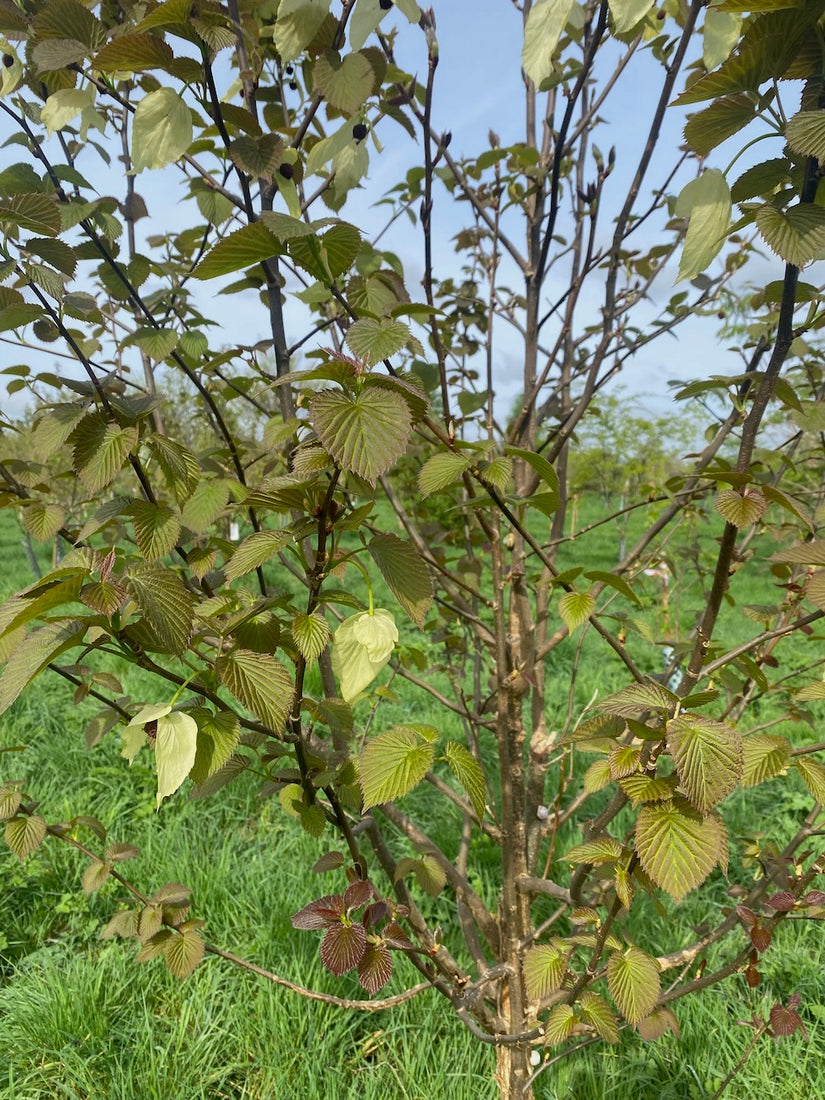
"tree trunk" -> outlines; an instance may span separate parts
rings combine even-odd
[[[496,1080],[499,1087],[500,1100],[533,1100],[534,1094],[532,1085],[527,1085],[532,1072],[529,1043],[522,1045],[503,1045],[496,1048]]]

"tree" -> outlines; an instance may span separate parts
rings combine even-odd
[[[253,762],[286,811],[319,840],[320,863],[340,884],[293,916],[296,927],[321,932],[321,961],[337,975],[353,970],[372,997],[398,964],[415,970],[495,1053],[502,1097],[530,1096],[535,1075],[594,1036],[615,1043],[626,1024],[650,1039],[676,1027],[675,1002],[740,970],[753,985],[774,927],[790,913],[821,914],[816,820],[825,794],[824,746],[748,730],[750,704],[767,691],[795,713],[824,692],[792,654],[777,675],[775,651],[823,616],[823,547],[813,518],[823,482],[804,500],[782,489],[791,450],[756,451],[768,408],[817,409],[822,375],[799,338],[817,339],[821,293],[798,274],[825,247],[825,212],[816,199],[825,144],[818,0],[739,3],[525,0],[492,20],[523,19],[524,121],[473,154],[452,150],[449,106],[438,101],[439,45],[435,15],[410,0],[244,0],[82,4],[74,0],[3,0],[2,109],[20,159],[0,172],[0,329],[26,349],[60,346],[78,374],[13,367],[8,392],[31,391],[38,411],[0,463],[3,507],[18,511],[35,539],[63,538],[73,548],[57,568],[0,607],[0,713],[40,676],[55,673],[103,706],[87,733],[90,746],[120,725],[126,754],[155,753],[158,809],[191,778],[199,795],[216,794]],[[775,255],[745,369],[730,377],[714,348],[683,396],[715,387],[727,403],[687,470],[633,502],[642,523],[618,565],[592,569],[586,532],[567,529],[571,439],[585,428],[603,389],[654,341],[714,312],[752,253],[766,246]],[[187,888],[170,883],[151,894],[120,870],[134,850],[87,816],[51,824],[24,782],[9,776],[1,795],[7,843],[23,859],[50,835],[89,855],[87,890],[114,876],[134,900],[106,926],[185,977],[209,950],[247,964],[204,940]],[[757,879],[737,867],[736,898],[693,943],[673,945],[663,918],[656,945],[636,942],[637,899],[648,890],[677,902],[729,861],[723,802],[737,787],[802,776],[812,812]],[[703,509],[714,530],[712,576],[682,652],[674,689],[660,683],[660,648],[645,626],[639,577],[686,518]],[[387,198],[392,222],[407,215],[420,232],[423,296],[375,228],[345,218],[384,142],[415,141],[416,165]],[[645,139],[638,156],[598,148],[616,89],[638,72],[649,92],[633,126]],[[381,673],[389,664],[426,711],[456,718],[463,735],[444,738],[435,723],[383,723]],[[745,619],[731,581],[778,551],[776,527],[786,544],[773,565],[782,587],[777,605]],[[422,785],[456,817],[454,850],[440,850],[404,800]],[[704,164],[719,144],[776,136],[779,152],[738,174]],[[266,342],[226,344],[219,312],[252,299],[270,325]],[[435,210],[462,213],[457,270],[437,267]],[[503,352],[521,363],[521,401],[503,429],[495,364]],[[473,835],[498,853],[498,897],[485,898],[472,883]],[[161,170],[181,200],[141,238],[138,231],[154,202],[145,180]],[[585,639],[618,689],[592,702],[579,662]],[[453,897],[454,924],[443,941],[421,912],[421,892]],[[116,660],[153,674],[155,694],[132,701],[111,673]],[[199,430],[184,432],[178,405],[162,401],[167,375],[198,404]],[[781,1036],[802,1026],[793,997],[755,1027]],[[668,111],[693,106],[681,149],[660,138]],[[118,165],[120,194],[102,197],[93,187],[99,163]],[[548,679],[549,662],[568,653],[562,704]],[[784,108],[784,81],[805,81],[800,112]],[[418,50],[420,80],[399,65],[398,42]],[[679,291],[657,306],[678,257]],[[720,942],[723,960],[689,975]],[[578,766],[582,746],[597,756],[585,773]],[[387,607],[374,603],[380,577]]]

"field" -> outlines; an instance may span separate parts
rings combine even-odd
[[[98,937],[123,892],[113,883],[87,898],[79,886],[85,861],[64,844],[48,842],[23,864],[4,848],[0,853],[0,1093],[3,1100],[200,1100],[316,1099],[494,1100],[493,1059],[430,990],[390,1011],[353,1013],[307,1000],[211,956],[187,982],[176,981],[159,962],[136,964],[133,945]],[[88,751],[82,733],[94,707],[72,703],[71,689],[56,679],[38,682],[0,723],[0,779],[24,779],[49,822],[92,813],[106,825],[112,838],[140,846],[142,856],[128,865],[129,876],[149,893],[169,880],[191,886],[208,941],[302,985],[350,998],[363,995],[352,978],[334,979],[318,963],[316,936],[292,930],[289,915],[332,887],[308,869],[331,842],[311,839],[285,816],[277,799],[259,800],[256,781],[245,776],[209,801],[188,802],[183,791],[154,813],[154,778],[145,753],[130,769],[121,757],[116,733]],[[751,1031],[741,1022],[798,992],[809,1037],[760,1041],[724,1095],[732,1100],[769,1094],[775,1100],[825,1095],[825,1071],[818,1053],[825,1041],[825,944],[817,922],[786,921],[764,959],[762,985],[749,991],[741,975],[676,1007],[683,1035],[648,1044],[629,1031],[616,1049],[598,1043],[543,1073],[536,1085],[541,1100],[597,1100],[631,1096],[638,1100],[709,1100],[749,1043]],[[723,808],[733,837],[767,832],[779,842],[792,833],[810,803],[801,783],[780,793],[770,783],[736,795]],[[704,920],[709,897],[724,904],[726,881],[717,873],[699,894],[677,907],[667,903],[672,948]],[[32,580],[17,531],[6,521],[0,530],[1,596]],[[596,687],[602,695],[617,686],[605,681],[597,649],[583,648],[581,706]],[[733,588],[738,602],[770,603],[770,577]],[[450,848],[451,820],[416,800],[434,837]],[[605,528],[590,550],[595,568],[610,565],[614,536]],[[673,594],[674,633],[688,621],[697,592]],[[397,701],[386,704],[387,719],[409,716],[412,704],[396,679]],[[401,959],[388,992],[399,992],[417,979]],[[425,901],[450,940],[450,907],[438,900]],[[490,897],[482,840],[474,852],[480,891]],[[801,723],[781,730],[797,743],[820,739]],[[771,720],[769,699],[758,712],[759,723]],[[728,641],[736,640],[734,619],[722,628]],[[128,688],[141,699],[141,682],[133,674]],[[660,918],[650,903],[650,936]],[[565,658],[558,657],[558,674],[563,683]],[[820,639],[801,640],[812,653]],[[731,879],[742,870],[734,860]]]

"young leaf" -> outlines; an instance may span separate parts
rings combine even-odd
[[[340,976],[360,963],[365,953],[367,944],[364,926],[359,921],[349,924],[334,924],[328,927],[321,943],[320,955],[323,965],[336,976]]]
[[[363,796],[363,809],[399,798],[406,794],[418,784],[432,765],[435,753],[435,743],[427,736],[423,736],[420,728],[413,726],[395,726],[390,730],[377,736],[367,743],[359,758],[358,765],[359,781]]]
[[[49,623],[26,636],[11,653],[0,677],[0,715],[6,711],[30,682],[50,663],[71,647],[80,644],[86,632],[86,624],[74,621],[68,623],[59,621]]]
[[[673,711],[677,697],[657,683],[635,683],[605,698],[600,705],[601,709],[612,715],[629,718],[636,718],[647,710],[661,710],[669,713]]]
[[[194,597],[175,573],[158,564],[146,562],[133,566],[129,571],[127,582],[146,623],[162,645],[173,653],[182,653],[187,647],[192,628],[194,604]]]
[[[153,561],[164,556],[172,550],[178,541],[181,530],[181,524],[176,514],[171,508],[146,501],[136,501],[127,509],[133,518],[136,542],[140,551],[146,560]]]
[[[627,1020],[634,1025],[649,1015],[659,1000],[661,989],[658,964],[655,959],[632,945],[623,952],[615,952],[610,956],[607,966],[608,987],[617,1006]]]
[[[675,213],[677,217],[690,219],[680,262],[677,281],[693,279],[704,271],[722,248],[730,224],[731,210],[731,200],[729,187],[723,173],[717,169],[706,169],[700,177],[689,182],[681,191],[675,206]]]
[[[35,851],[45,839],[47,826],[45,820],[39,815],[34,814],[11,818],[5,825],[5,840],[9,848],[22,860]]]
[[[641,1038],[648,1041],[658,1039],[669,1031],[679,1038],[680,1031],[677,1019],[672,1009],[666,1006],[660,1006],[644,1019],[639,1021],[636,1028]]]
[[[393,966],[391,954],[384,945],[368,942],[357,968],[359,983],[372,996],[385,985],[391,978]]]
[[[587,991],[582,994],[580,1001],[581,1015],[583,1021],[590,1024],[599,1036],[613,1045],[619,1041],[618,1028],[615,1015],[606,1001],[600,995]]]
[[[310,419],[323,446],[344,469],[351,471],[374,486],[378,477],[390,469],[405,450],[412,426],[412,421],[408,405],[399,395],[379,387],[367,387],[353,397],[337,391],[321,391],[313,396],[310,403]]]
[[[399,602],[419,628],[423,627],[433,596],[433,584],[427,567],[420,555],[411,544],[395,535],[388,533],[374,536],[368,544],[369,551],[384,579]]]
[[[216,670],[221,681],[240,702],[276,734],[283,730],[292,704],[294,685],[285,668],[272,656],[239,648],[216,660]]]
[[[744,495],[735,489],[722,490],[716,497],[716,509],[728,522],[739,528],[750,526],[758,521],[766,510],[767,502],[762,492],[757,489],[750,488]]]
[[[102,887],[111,875],[112,866],[109,861],[102,861],[95,859],[90,862],[84,871],[81,883],[83,891],[88,895],[96,891]]]
[[[539,1001],[560,988],[567,969],[567,955],[552,944],[542,944],[530,948],[524,956],[523,971],[526,990],[531,1000]]]
[[[194,970],[203,958],[205,947],[203,940],[198,931],[196,925],[202,923],[193,921],[181,926],[167,942],[164,954],[167,967],[174,976],[180,979],[188,977]]]
[[[784,770],[790,758],[791,747],[787,739],[778,735],[762,734],[755,734],[744,738],[742,742],[743,758],[743,770],[740,784],[744,787],[751,787],[773,778]]]
[[[120,428],[116,423],[110,422],[102,415],[96,413],[85,416],[70,435],[69,440],[74,446],[74,466],[81,481],[91,493],[97,493],[111,483],[123,467],[129,454],[137,446],[138,436],[137,428],[132,427]]]
[[[403,347],[410,338],[410,331],[403,322],[389,318],[361,318],[352,324],[347,332],[346,341],[353,354],[373,365],[391,357]]]
[[[756,211],[755,219],[758,230],[769,248],[787,263],[801,268],[816,258],[825,247],[825,209],[813,203],[800,203],[783,211],[770,203],[765,203]]]
[[[474,810],[479,821],[483,819],[486,802],[486,786],[484,772],[481,765],[474,755],[461,743],[454,741],[448,741],[445,745],[445,755],[448,763],[456,778],[467,793]]]
[[[704,814],[735,789],[742,773],[742,747],[739,735],[732,726],[697,715],[682,713],[667,724],[667,744],[673,757],[681,785],[693,805]]]
[[[545,1038],[548,1044],[559,1044],[565,1041],[572,1034],[577,1022],[576,1014],[572,1006],[563,1003],[554,1006],[547,1019],[545,1027]]]
[[[341,689],[342,698],[347,702],[351,701],[372,682],[389,660],[398,638],[398,633],[392,614],[384,609],[376,608],[372,614],[367,611],[350,616],[341,623],[335,632],[332,653],[332,664]]]
[[[569,849],[564,856],[564,861],[572,864],[585,863],[597,865],[618,860],[622,854],[622,846],[613,838],[606,835],[593,840],[576,845]]]
[[[589,593],[572,592],[567,592],[561,597],[558,607],[559,613],[565,624],[571,632],[588,621],[595,609],[596,602],[594,597]]]
[[[299,651],[308,663],[312,663],[317,659],[327,646],[332,636],[329,625],[322,615],[315,613],[311,614],[299,613],[294,618],[290,629],[294,641]]]
[[[640,810],[636,826],[636,847],[643,869],[649,878],[678,902],[689,892],[704,881],[715,865],[726,858],[727,838],[719,820],[712,815],[704,817],[683,800],[676,799],[644,804]]]
[[[794,758],[793,764],[800,772],[811,794],[818,803],[825,806],[825,766],[810,758],[804,757]]]
[[[172,88],[161,87],[145,95],[138,105],[132,120],[132,135],[131,154],[133,170],[138,173],[145,169],[160,169],[173,162],[185,153],[192,141],[193,133],[192,118],[188,107],[182,97]]]
[[[237,548],[227,564],[225,571],[228,582],[234,580],[251,572],[265,563],[293,539],[293,533],[287,530],[279,531],[258,531],[247,537]]]
[[[426,497],[449,487],[459,482],[463,473],[471,465],[471,459],[465,454],[458,452],[443,452],[431,456],[420,469],[418,476],[418,484],[422,494]]]
[[[286,65],[298,58],[305,48],[315,36],[329,11],[331,0],[281,0],[277,10],[277,19],[274,31],[274,43],[282,64]]]

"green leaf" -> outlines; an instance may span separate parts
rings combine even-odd
[[[612,776],[609,761],[606,759],[597,761],[588,768],[583,779],[583,788],[588,793],[594,793],[605,788],[612,782]]]
[[[615,1015],[607,1002],[600,996],[591,991],[587,991],[582,994],[579,1002],[582,1020],[590,1024],[599,1036],[609,1043],[614,1044],[618,1042],[618,1029]]]
[[[310,402],[310,420],[323,446],[341,466],[375,486],[377,478],[390,469],[405,450],[412,427],[412,422],[408,404],[401,397],[391,391],[376,387],[365,388],[353,397],[339,391],[327,390],[314,394]]]
[[[79,644],[85,635],[86,623],[58,621],[51,622],[27,635],[11,653],[0,677],[0,714],[4,713],[38,674],[51,662],[67,650]]]
[[[610,957],[607,964],[608,987],[617,1006],[625,1018],[634,1025],[649,1015],[659,1000],[661,988],[658,964],[655,959],[632,945],[623,952],[614,952]]]
[[[703,62],[708,73],[727,59],[739,41],[742,24],[742,14],[735,12],[718,10],[718,6],[706,9],[703,28]]]
[[[727,841],[725,832],[718,818],[712,815],[703,816],[681,798],[645,804],[640,808],[635,831],[637,851],[645,874],[677,902],[706,879],[715,865],[727,857]]]
[[[138,173],[146,169],[160,169],[176,161],[185,153],[192,141],[193,133],[192,118],[188,107],[180,94],[170,88],[162,87],[145,95],[138,105],[132,120],[131,154],[133,170]]]
[[[202,960],[205,949],[204,941],[195,927],[192,927],[190,922],[186,922],[186,926],[181,926],[167,942],[164,954],[167,967],[174,976],[180,979],[188,977]]]
[[[238,649],[216,660],[216,670],[221,681],[236,698],[253,714],[277,734],[283,731],[292,705],[294,686],[285,668],[272,656],[242,649]]]
[[[46,195],[22,193],[6,199],[0,204],[0,222],[10,222],[22,229],[28,230],[43,236],[52,237],[57,235],[61,227],[60,211],[54,199]]]
[[[768,246],[785,262],[801,268],[816,258],[825,247],[825,208],[813,203],[800,203],[784,211],[769,203],[765,203],[756,210],[755,219],[758,230]]]
[[[146,623],[163,647],[173,653],[182,654],[188,645],[193,623],[194,597],[176,574],[161,565],[147,562],[135,565],[129,570],[127,582]]]
[[[218,242],[199,263],[193,273],[197,279],[207,280],[243,269],[282,254],[284,250],[280,243],[263,222],[255,222],[244,226]]]
[[[431,456],[424,464],[418,474],[418,486],[425,497],[441,491],[461,481],[462,476],[472,463],[470,457],[460,452],[443,452]]]
[[[122,346],[136,345],[152,359],[158,361],[164,360],[176,349],[179,339],[179,334],[176,330],[151,327],[141,327],[123,341]]]
[[[791,547],[773,556],[773,561],[816,566],[825,566],[825,539],[814,539]]]
[[[547,1018],[544,1031],[545,1041],[549,1044],[555,1045],[564,1042],[572,1034],[577,1023],[577,1019],[573,1006],[563,1003],[554,1006]]]
[[[92,413],[84,417],[70,435],[69,440],[73,445],[73,462],[80,480],[91,493],[97,493],[112,482],[125,464],[129,454],[137,447],[138,432],[136,427],[121,428],[99,413]]]
[[[614,30],[617,34],[624,34],[633,29],[640,20],[646,15],[653,5],[653,0],[609,0],[610,10],[613,18]]]
[[[392,614],[384,609],[376,608],[372,614],[368,611],[360,612],[344,620],[335,631],[332,653],[332,664],[341,689],[342,698],[349,703],[371,683],[388,662],[398,638],[398,632]]]
[[[421,782],[434,760],[435,744],[431,733],[422,733],[422,727],[399,725],[369,741],[358,758],[358,774],[363,797],[363,810],[382,803],[393,801],[405,795]]]
[[[169,507],[144,501],[137,501],[128,507],[128,512],[133,517],[135,537],[138,548],[146,560],[153,561],[159,559],[171,551],[178,542],[181,531],[181,524],[175,512]]]
[[[290,630],[294,641],[298,650],[308,663],[315,662],[326,648],[332,636],[330,628],[323,615],[316,613],[309,614],[299,613],[294,617]]]
[[[661,710],[671,714],[678,698],[661,685],[654,683],[634,683],[604,699],[599,705],[601,709],[613,715],[629,718],[637,718],[644,712],[650,710]]]
[[[483,768],[474,755],[461,743],[454,741],[447,741],[445,745],[445,755],[448,763],[456,778],[468,795],[479,822],[483,820],[486,802],[486,784]]]
[[[552,944],[541,944],[530,948],[525,954],[523,962],[523,973],[526,990],[531,1000],[539,1001],[560,988],[567,969],[567,954]]]
[[[388,13],[389,7],[385,9],[381,7],[379,0],[358,0],[348,25],[349,44],[354,51],[362,48],[370,35],[378,26],[381,21]]]
[[[278,7],[277,21],[274,30],[274,45],[284,65],[296,60],[315,36],[329,11],[331,0],[281,0]]]
[[[365,360],[368,364],[373,365],[389,358],[401,349],[410,338],[409,329],[403,322],[389,318],[361,318],[352,324],[347,332],[346,342],[353,354]]]
[[[801,111],[792,117],[788,122],[786,128],[786,141],[792,150],[801,155],[814,157],[818,160],[825,160],[825,126],[822,111]]]
[[[141,72],[157,68],[168,70],[173,60],[173,50],[159,35],[138,32],[119,35],[102,48],[92,61],[92,68],[98,71],[107,73],[118,72],[130,73]]]
[[[727,796],[737,786],[743,770],[741,740],[733,726],[697,715],[682,713],[669,722],[667,728],[667,744],[673,758],[682,788],[695,808],[705,813]]]
[[[75,250],[60,240],[52,238],[38,238],[30,238],[25,244],[26,251],[39,257],[62,273],[70,277],[74,275],[77,264],[77,254]]]
[[[689,219],[688,228],[680,261],[677,282],[694,278],[705,270],[721,249],[725,241],[731,218],[731,200],[729,187],[723,173],[716,169],[707,169],[696,179],[689,182],[681,191],[675,206],[676,217]]]
[[[336,51],[330,49],[317,58],[313,70],[313,78],[316,90],[323,94],[329,104],[337,110],[348,116],[358,110],[368,97],[372,89],[374,78],[374,72],[367,58],[362,53],[350,53],[342,59]]]
[[[65,511],[59,504],[34,501],[26,505],[23,516],[27,530],[39,541],[46,541],[52,539],[65,522]]]
[[[757,109],[757,101],[742,93],[718,99],[708,107],[689,118],[684,129],[685,140],[692,150],[702,157],[706,156],[721,143],[744,127],[755,117]]]
[[[230,145],[230,154],[234,163],[242,170],[257,179],[271,181],[281,162],[284,149],[283,140],[276,134],[268,133],[258,136],[244,135],[232,141]]]
[[[509,446],[505,448],[505,453],[510,456],[522,459],[538,474],[541,485],[552,495],[558,498],[560,493],[558,477],[555,470],[543,456],[531,450]]]
[[[237,714],[228,710],[220,710],[214,714],[205,707],[199,707],[190,712],[197,724],[197,749],[194,763],[190,772],[194,784],[202,784],[222,768],[231,757],[240,739],[241,729]]]
[[[791,747],[787,739],[778,735],[762,734],[755,734],[742,739],[743,761],[743,772],[741,780],[742,787],[752,787],[768,780],[783,772],[790,758]]]
[[[821,805],[825,805],[825,766],[808,757],[796,757],[793,762],[794,766],[799,770],[813,798]]]
[[[200,467],[197,459],[193,453],[179,443],[164,436],[156,435],[149,439],[149,445],[162,471],[167,484],[179,502],[187,500],[197,485],[200,477]]]
[[[39,815],[28,815],[13,818],[5,823],[5,840],[9,848],[22,860],[35,851],[45,839],[47,826],[45,820]]]
[[[625,579],[611,572],[599,570],[588,570],[583,574],[586,579],[596,582],[604,584],[615,589],[638,606],[642,606],[641,602]]]
[[[191,770],[195,762],[198,734],[197,722],[190,715],[182,711],[173,711],[158,718],[155,745],[158,785],[156,804],[158,809],[164,799],[177,791]]]
[[[397,882],[411,873],[415,875],[416,881],[419,887],[431,896],[436,897],[442,890],[446,882],[446,874],[440,863],[431,854],[425,854],[418,859],[414,859],[406,857],[399,860],[395,869],[394,881]]]
[[[622,854],[622,845],[611,837],[604,835],[594,840],[575,845],[564,854],[564,861],[573,864],[585,863],[597,865],[618,860]]]
[[[185,527],[197,534],[205,534],[227,505],[230,493],[229,483],[221,479],[216,480],[201,480],[182,510],[182,521]]]
[[[561,617],[567,627],[571,632],[589,620],[590,616],[594,613],[596,604],[595,598],[589,593],[581,593],[572,591],[564,593],[559,602],[558,609]]]
[[[278,531],[258,531],[247,537],[237,548],[228,562],[225,571],[228,582],[234,580],[249,573],[265,563],[293,539],[293,533],[287,530]]]
[[[728,522],[739,528],[750,526],[758,521],[764,513],[767,507],[767,502],[762,492],[751,487],[744,494],[735,489],[722,490],[716,497],[716,509]]]
[[[90,87],[79,89],[72,88],[59,90],[51,94],[41,109],[41,120],[45,127],[49,136],[55,132],[60,130],[76,117],[80,115],[84,109],[94,106],[94,90]]]
[[[374,536],[367,547],[382,576],[401,605],[418,627],[422,628],[433,597],[433,585],[429,570],[419,554],[411,544],[395,535],[387,533]]]
[[[535,0],[530,10],[524,31],[524,42],[521,55],[522,67],[524,71],[537,87],[553,73],[555,57],[559,40],[574,8],[574,0]]]

